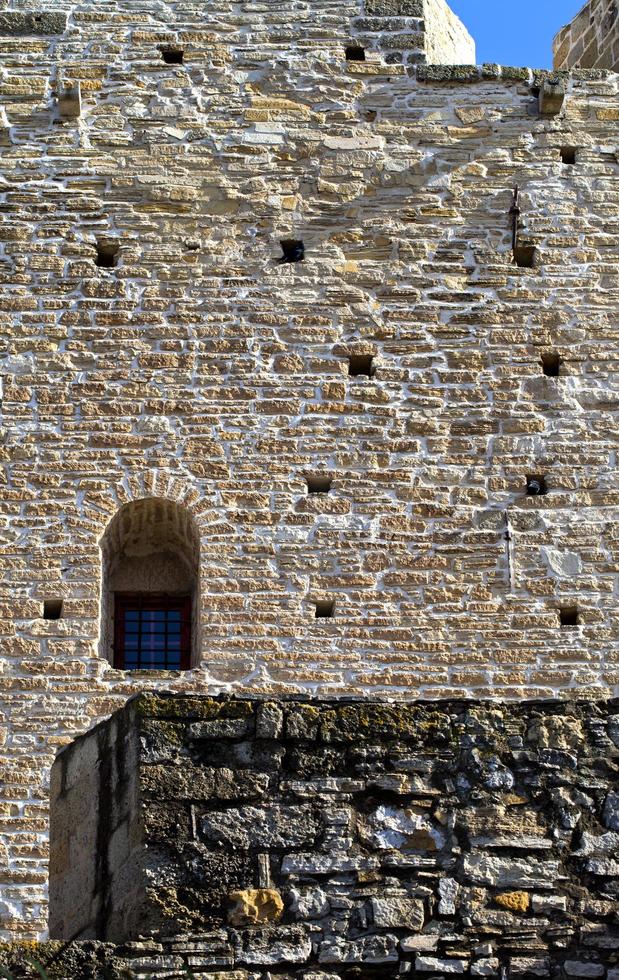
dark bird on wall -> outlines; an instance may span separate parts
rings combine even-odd
[[[295,263],[304,260],[305,254],[304,243],[300,240],[282,240],[280,243],[283,253],[282,257],[277,260],[278,264]]]
[[[543,480],[533,477],[527,481],[527,495],[536,496],[540,495],[544,495],[546,491]]]

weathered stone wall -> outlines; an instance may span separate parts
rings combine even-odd
[[[619,5],[616,0],[589,0],[573,20],[557,34],[553,42],[554,64],[556,69],[575,68],[602,68],[617,71],[619,67]]]
[[[426,60],[427,64],[466,64],[470,65],[476,63],[476,53],[475,42],[459,19],[451,10],[445,0],[424,0],[425,38],[425,46]]]
[[[56,750],[147,686],[189,691],[315,692],[395,697],[603,697],[618,692],[616,429],[617,425],[617,76],[574,72],[561,116],[540,120],[534,93],[540,78],[528,69],[427,67],[422,5],[411,0],[239,3],[60,0],[31,9],[12,0],[0,18],[3,52],[0,98],[1,287],[0,599],[0,936],[45,935],[49,772]],[[182,676],[124,675],[101,654],[101,539],[124,503],[145,498],[174,500],[191,514],[200,535],[199,642],[194,669]],[[515,183],[520,184],[523,230],[539,249],[534,270],[513,265],[509,213]],[[61,117],[55,95],[79,80],[82,112],[75,120]],[[277,265],[281,237],[303,238],[307,258],[296,266]],[[120,243],[116,269],[95,266],[96,239]],[[349,354],[373,354],[373,378],[348,376]],[[309,494],[306,477],[327,472],[334,477],[330,494]],[[560,354],[561,376],[544,377],[539,358],[547,352]],[[543,473],[549,494],[525,497],[526,476]],[[183,65],[164,64],[159,47],[172,44],[184,51]],[[41,618],[47,598],[65,600],[61,620]],[[315,619],[315,601],[335,598],[335,618]],[[578,606],[580,625],[559,627],[562,606]],[[349,44],[365,46],[366,61],[345,61]],[[564,147],[575,148],[575,166],[561,162]]]
[[[79,901],[79,874],[84,871],[82,905],[102,898],[107,911],[81,933],[102,940],[149,940],[116,953],[124,957],[149,955],[150,965],[137,961],[136,975],[189,965],[205,973],[226,967],[256,977],[271,969],[297,976],[346,976],[354,966],[389,978],[411,971],[416,975],[619,978],[617,909],[619,825],[619,702],[541,702],[507,706],[463,702],[413,703],[264,701],[142,695],[107,723],[68,747],[56,761],[52,852],[71,853],[72,899],[63,891],[66,875],[58,868],[52,878],[52,918],[57,938],[73,938],[55,908]],[[97,815],[99,881],[116,892],[113,902],[91,880],[92,855],[84,853],[84,822]],[[106,805],[97,812],[96,793],[89,792],[88,769],[110,774]],[[124,853],[134,858],[120,890],[116,879]],[[124,769],[114,767],[125,756]]]

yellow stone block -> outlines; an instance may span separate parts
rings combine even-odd
[[[284,905],[280,893],[276,889],[265,888],[261,889],[247,889],[233,892],[229,894],[229,900],[233,905],[228,914],[229,923],[236,926],[246,926],[266,922],[278,922],[283,913]]]
[[[495,896],[494,902],[503,908],[516,912],[525,913],[530,908],[531,900],[529,893],[524,891],[515,891],[513,892],[508,892]]]

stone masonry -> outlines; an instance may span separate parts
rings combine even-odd
[[[303,978],[429,976],[619,978],[619,925],[617,918],[619,823],[619,702],[542,702],[508,706],[454,702],[312,702],[142,695],[60,754],[52,773],[50,929],[52,939],[78,942],[28,947],[55,975],[65,975],[70,961],[81,963],[76,978],[104,975],[88,972],[96,958],[135,977],[180,977],[185,966],[196,975],[241,980],[279,975]],[[15,967],[20,960],[19,946],[10,960],[0,947],[0,963]]]
[[[577,66],[556,76],[513,66],[454,64],[474,54],[467,32],[439,0],[208,0],[7,0],[0,11],[1,404],[0,437],[0,938],[38,939],[47,934],[48,776],[57,751],[145,689],[209,695],[338,697],[602,700],[619,694],[619,534],[617,481],[619,224],[617,74]],[[112,592],[132,563],[149,584],[185,573],[193,607],[190,670],[131,672],[113,668]],[[304,261],[280,264],[281,240],[303,241]]]
[[[576,66],[584,68],[602,68],[617,71],[619,67],[619,5],[617,0],[589,0],[571,23],[560,31],[553,42],[554,64],[555,69],[564,69]]]

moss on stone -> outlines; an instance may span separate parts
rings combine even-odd
[[[223,718],[235,719],[251,717],[255,711],[255,702],[250,700],[234,699],[217,699],[211,698],[166,696],[149,692],[140,695],[131,702],[133,709],[139,717],[159,719],[208,720]]]
[[[430,82],[466,82],[479,81],[481,77],[479,68],[475,65],[421,65],[417,67],[417,77],[419,81]]]
[[[411,703],[394,704],[360,703],[325,710],[321,722],[321,735],[324,740],[330,742],[353,742],[359,739],[378,738],[399,739],[413,736],[417,731],[416,711]]]

